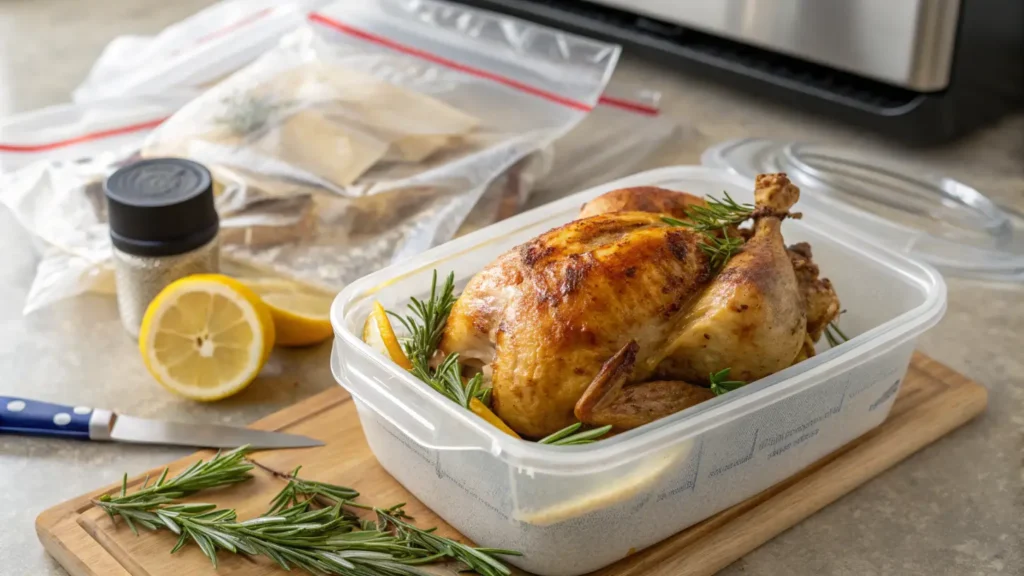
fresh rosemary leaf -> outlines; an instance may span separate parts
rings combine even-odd
[[[582,422],[577,422],[560,430],[538,441],[539,444],[553,444],[574,433],[582,427]]]
[[[727,229],[721,228],[722,237],[711,235],[706,235],[703,242],[699,246],[702,251],[707,255],[712,270],[720,270],[736,251],[743,247],[744,241],[741,237],[733,238],[729,237]]]
[[[755,208],[752,204],[741,204],[732,199],[728,192],[723,191],[725,198],[721,200],[713,197],[708,197],[703,206],[697,205],[687,208],[687,217],[691,227],[698,231],[705,232],[713,232],[729,226],[739,225],[751,217]]]
[[[410,371],[419,379],[450,400],[466,409],[474,397],[489,406],[490,389],[483,386],[482,376],[475,376],[464,384],[462,380],[462,368],[457,354],[449,354],[435,369],[429,366],[436,353],[446,324],[456,299],[454,292],[454,272],[448,275],[443,286],[439,290],[437,284],[437,270],[433,274],[429,299],[425,301],[413,298],[410,307],[413,313],[403,316],[388,311],[388,314],[399,321],[410,335],[402,345],[413,366]]]
[[[613,427],[610,425],[588,430],[582,432],[578,432],[583,425],[579,421],[538,441],[538,443],[543,444],[566,446],[567,445],[578,445],[592,443],[608,433]]]
[[[295,516],[295,520],[299,522],[308,522],[308,519],[298,520],[308,509],[310,500],[328,501],[332,504],[340,506],[344,505],[358,497],[358,491],[347,487],[311,481],[302,480],[298,478],[299,466],[292,473],[286,486],[272,499],[270,509],[264,514],[262,519],[279,516],[286,510],[290,510]],[[305,505],[306,509],[301,508]]]
[[[708,197],[704,206],[691,206],[686,210],[687,218],[683,220],[670,217],[662,217],[662,221],[670,225],[687,227],[701,233],[703,238],[700,248],[707,255],[712,270],[720,270],[733,254],[743,246],[744,240],[738,237],[729,238],[728,228],[742,223],[751,217],[754,211],[754,206],[749,204],[739,204],[725,191],[725,200]]]
[[[244,446],[226,453],[219,452],[208,462],[199,460],[184,471],[167,481],[167,469],[165,469],[156,483],[129,494],[127,488],[127,473],[123,478],[119,496],[103,495],[96,502],[108,513],[123,509],[146,509],[170,502],[174,499],[194,493],[201,490],[239,483],[250,479],[253,466],[244,459],[249,447]]]
[[[717,396],[737,389],[747,384],[746,382],[735,380],[727,380],[731,368],[726,368],[721,371],[709,374],[710,386],[711,391]]]
[[[384,531],[393,530],[398,540],[423,550],[430,556],[438,558],[446,557],[459,561],[465,565],[468,571],[476,572],[482,576],[508,576],[512,571],[492,556],[495,555],[519,555],[517,551],[488,549],[484,551],[470,547],[457,541],[434,534],[434,529],[424,530],[403,521],[404,513],[400,508],[393,507],[388,509],[376,509],[378,530]]]
[[[425,302],[413,297],[410,306],[412,313],[406,316],[390,313],[388,314],[400,321],[409,333],[405,348],[406,353],[414,365],[419,365],[428,370],[429,361],[436,351],[449,315],[456,299],[454,295],[454,273],[450,273],[439,291],[437,285],[437,270],[433,272],[430,296]]]
[[[492,387],[482,388],[477,397],[480,402],[489,408],[491,407]]]
[[[217,122],[226,125],[231,131],[240,136],[246,136],[260,130],[266,126],[270,118],[281,106],[274,103],[269,97],[247,94],[225,99],[223,103],[227,109],[227,113],[217,118]]]
[[[169,553],[174,554],[184,546],[188,542],[189,538],[188,534],[179,531],[181,529],[177,529],[180,534],[180,536],[176,544]]]
[[[464,386],[466,401],[464,407],[468,409],[471,399],[476,398],[479,400],[480,396],[485,392],[482,388],[483,384],[483,378],[481,374],[475,374]]]

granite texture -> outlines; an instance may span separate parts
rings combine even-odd
[[[726,568],[725,575],[827,574],[844,575],[959,575],[1024,574],[1024,353],[1024,286],[995,285],[949,278],[949,309],[943,321],[920,339],[920,349],[990,388],[990,407],[984,415]],[[334,385],[328,366],[329,346],[275,353],[263,375],[244,394],[216,404],[196,404],[173,397],[154,384],[141,365],[133,342],[122,331],[113,298],[85,296],[24,317],[20,311],[38,261],[29,239],[6,210],[0,213],[0,394],[112,408],[129,414],[187,421],[245,424]],[[928,150],[908,150],[870,135],[761,100],[756,94],[739,94],[627,56],[615,76],[616,85],[654,88],[663,92],[665,115],[684,126],[677,141],[649,165],[693,164],[707,146],[725,139],[755,135],[869,147],[927,170],[942,172],[972,184],[1004,204],[1024,212],[1024,113],[953,144]],[[64,101],[110,38],[121,33],[150,33],[197,10],[205,1],[107,0],[7,0],[0,4],[0,115]],[[8,437],[0,437],[0,574],[41,576],[65,574],[36,541],[32,521],[42,509],[116,479],[122,471],[135,473],[189,453],[185,450]]]

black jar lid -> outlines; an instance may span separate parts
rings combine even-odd
[[[154,158],[140,161],[121,168],[107,178],[104,189],[108,204],[108,215],[112,244],[124,253],[142,256],[166,256],[180,254],[199,248],[213,239],[218,232],[219,220],[214,205],[212,179],[208,170],[200,164],[180,158]]]

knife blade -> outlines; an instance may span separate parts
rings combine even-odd
[[[234,448],[248,444],[253,449],[299,448],[321,446],[323,442],[306,436],[212,424],[200,424],[171,422],[119,415],[111,411],[80,406],[73,407],[20,398],[0,396],[0,433],[4,433],[71,438],[86,440],[186,446],[208,448]]]

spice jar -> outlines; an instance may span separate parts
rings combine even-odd
[[[219,220],[214,205],[212,179],[208,170],[198,163],[178,158],[156,158],[141,161],[119,169],[108,178],[105,184],[110,232],[113,248],[119,314],[126,330],[134,337],[138,337],[141,323],[148,306],[164,287],[176,280],[192,274],[217,272],[219,267],[219,251],[217,239]]]

